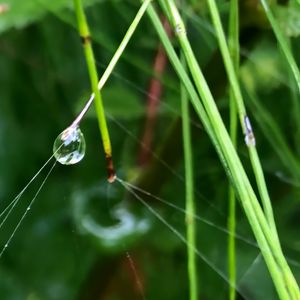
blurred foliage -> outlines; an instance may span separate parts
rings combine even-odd
[[[144,286],[146,299],[187,299],[188,291],[186,253],[186,245],[145,207],[119,184],[108,185],[106,181],[105,164],[95,115],[92,109],[81,125],[86,138],[87,150],[85,159],[79,165],[67,166],[57,165],[0,260],[0,294],[2,300],[142,299],[138,282]],[[9,0],[9,11],[0,15],[0,207],[2,211],[51,155],[52,144],[57,135],[71,123],[89,95],[89,84],[84,58],[76,28],[70,1],[22,0]],[[242,55],[241,80],[254,124],[259,152],[265,171],[283,246],[298,280],[300,279],[299,202],[300,170],[299,166],[299,117],[297,113],[299,96],[281,53],[271,32],[261,21],[261,15],[252,15],[251,20],[241,28]],[[154,76],[152,67],[159,43],[149,20],[145,17],[104,89],[103,94],[108,116],[115,164],[120,178],[135,180],[147,172],[147,166],[138,165],[138,155],[142,150],[141,141],[144,131],[149,83]],[[211,144],[194,116],[192,120],[197,208],[200,219],[209,220],[213,227],[198,219],[199,281],[200,299],[227,299],[226,213],[227,209],[227,180]],[[159,189],[152,185],[147,192],[156,191],[173,205],[184,207],[183,165],[180,140],[181,130],[174,131],[172,125],[180,120],[179,83],[171,67],[167,67],[160,79],[163,90],[154,133],[154,161],[158,162],[157,173],[148,175],[161,180],[146,179],[151,185],[160,184]],[[108,63],[138,8],[138,1],[85,1],[100,75]],[[204,1],[191,1],[186,13],[191,41],[201,64],[211,78],[211,85],[224,119],[228,118],[228,97],[223,69]],[[258,249],[249,242],[254,240],[243,212],[237,211],[238,233],[247,241],[237,240],[237,262],[239,299],[276,299],[276,294]],[[0,228],[0,244],[2,249],[46,175],[49,165],[26,192],[4,226]],[[293,0],[285,5],[275,6],[282,15],[278,17],[291,40],[296,59],[300,60],[298,17]],[[138,194],[184,236],[184,214],[146,195]],[[166,141],[176,159],[167,167],[159,154]],[[250,164],[240,136],[239,153],[247,168]],[[225,25],[228,15],[227,1],[219,1]],[[291,13],[295,14],[295,18],[285,17]]]
[[[287,36],[295,37],[299,36],[300,32],[300,10],[299,3],[295,0],[291,1],[288,6],[277,6],[276,9],[276,15],[283,31]]]
[[[50,1],[44,0],[31,0],[25,1],[9,0],[5,1],[5,5],[7,5],[9,12],[1,16],[0,23],[0,32],[2,32],[12,28],[18,28],[23,27],[32,23],[40,19],[46,15],[50,11],[54,12],[58,12],[64,8],[72,8],[72,2],[65,0],[54,0]],[[98,2],[101,2],[101,0],[85,0],[85,5],[91,5]]]

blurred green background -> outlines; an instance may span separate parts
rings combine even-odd
[[[33,205],[0,259],[0,298],[4,300],[139,299],[188,299],[186,245],[146,207],[119,183],[109,185],[106,180],[105,162],[95,114],[92,108],[81,124],[81,128],[86,138],[87,150],[84,160],[75,166],[56,165]],[[11,0],[5,2],[10,9],[0,15],[0,207],[2,212],[52,154],[52,145],[57,135],[71,123],[86,101],[90,92],[88,76],[72,7],[72,0]],[[168,205],[144,194],[138,194],[181,234],[185,237],[184,214],[169,205],[175,205],[184,209],[184,168],[182,154],[179,81],[168,62],[161,75],[155,74],[153,64],[159,50],[159,41],[146,15],[102,92],[112,141],[114,161],[118,176],[168,201]],[[241,1],[241,37],[242,55],[241,80],[257,139],[257,143],[271,196],[282,244],[297,279],[300,279],[299,191],[300,183],[300,142],[299,95],[274,37],[260,8],[254,0]],[[227,250],[227,196],[228,184],[225,173],[209,140],[196,117],[192,115],[194,166],[196,188],[197,228],[199,299],[228,299]],[[103,72],[139,7],[139,1],[97,0],[84,0],[91,30],[99,74]],[[188,23],[188,33],[200,63],[204,70],[224,119],[228,120],[228,104],[227,81],[205,3],[200,1],[189,1],[184,14]],[[237,222],[239,238],[237,242],[238,299],[278,299],[243,212],[238,209]],[[273,1],[273,8],[285,34],[289,37],[297,60],[299,55],[300,10],[294,1]],[[52,165],[52,160],[26,191],[7,220],[0,229],[0,250],[4,247]],[[158,77],[162,91],[154,128],[150,155],[142,146],[145,129],[150,81]],[[241,136],[238,151],[253,180],[246,149]],[[228,1],[218,1],[225,27],[228,19]],[[140,161],[141,153],[147,154],[148,159]]]

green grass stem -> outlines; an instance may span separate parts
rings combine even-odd
[[[241,119],[247,117],[246,113],[244,103],[238,81],[234,70],[234,66],[232,62],[226,40],[217,6],[215,0],[208,0],[208,3],[212,19],[215,27],[220,48],[227,73],[236,101],[242,127],[247,139],[247,131],[250,131],[247,127],[246,122]],[[273,232],[272,237],[275,241],[274,245],[281,254],[282,252],[278,236],[271,203],[263,171],[255,144],[255,139],[251,128],[250,127],[251,138],[253,138],[254,142],[250,143],[247,143],[251,162],[256,181],[266,217],[270,227]],[[295,280],[291,280],[290,271],[283,254],[278,257],[282,272],[283,272],[284,280],[291,296],[294,297],[300,297],[300,294],[298,286]]]
[[[209,7],[213,23],[215,28],[218,41],[221,52],[225,66],[226,71],[229,79],[232,92],[234,94],[234,98],[237,104],[237,107],[242,129],[245,135],[245,139],[247,139],[250,133],[253,141],[249,143],[247,143],[251,162],[254,173],[264,209],[267,219],[275,235],[278,240],[276,226],[274,218],[272,206],[264,176],[262,167],[259,158],[255,145],[255,138],[251,127],[250,132],[246,125],[245,118],[248,117],[246,111],[244,102],[239,84],[235,70],[234,65],[231,58],[224,31],[222,25],[220,16],[215,0],[207,0]]]
[[[233,146],[213,99],[212,95],[196,60],[186,36],[185,28],[175,5],[172,1],[167,1],[168,6],[173,24],[193,78],[197,89],[203,101],[205,111],[203,112],[203,108],[194,96],[194,92],[189,90],[188,85],[186,87],[193,105],[206,128],[209,128],[209,134],[217,148],[219,154],[222,162],[225,166],[225,168],[229,167],[229,172],[233,178],[233,182],[251,226],[261,249],[279,295],[281,299],[291,299],[285,283],[282,279],[282,274],[276,263],[285,261],[284,257],[274,238],[269,226],[244,170]],[[169,57],[177,72],[180,78],[186,80],[186,72],[178,66],[178,60],[175,58],[176,54],[168,38],[164,32],[157,15],[151,4],[148,10],[148,12],[158,33],[165,47]],[[293,280],[293,276],[287,265],[284,265],[285,272],[289,272],[289,278]],[[205,120],[201,117],[205,116]]]
[[[190,104],[187,92],[182,82],[180,86],[181,98],[182,124],[183,146],[184,157],[185,175],[185,194],[186,204],[185,208],[186,210],[185,218],[186,226],[186,233],[187,241],[190,246],[187,247],[188,263],[189,289],[189,300],[199,300],[198,294],[197,267],[196,253],[192,250],[197,248],[196,235],[196,231],[195,214],[196,216],[194,193],[194,183],[193,160],[192,143],[191,139],[190,116],[190,112],[189,108]],[[186,2],[182,0],[181,5],[181,9],[184,11],[186,7]],[[182,54],[181,59],[183,67],[186,68],[186,63],[184,58]]]
[[[99,82],[98,87],[100,90],[111,74],[116,64],[123,53],[128,43],[137,27],[147,8],[149,4],[152,0],[144,0],[134,19],[128,29],[121,43],[116,51],[113,56],[113,57],[110,62]]]
[[[124,51],[132,36],[135,31],[151,0],[145,0],[141,6],[132,22],[129,27],[126,33],[119,46],[115,52],[107,67],[104,72],[98,83],[98,90],[101,91],[103,87],[112,73],[117,63],[121,57],[124,53]],[[77,118],[73,121],[73,125],[75,125],[79,124],[81,120],[86,113],[93,102],[95,97],[95,94],[93,93],[81,112],[80,113]]]
[[[270,246],[274,252],[277,262],[280,266],[284,281],[290,296],[293,298],[298,299],[300,295],[298,286],[283,255],[276,231],[275,223],[272,217],[272,210],[262,170],[255,147],[249,147],[250,155],[257,181],[259,183],[259,191],[264,200],[269,207],[266,217],[269,224],[265,223],[265,219],[260,208],[259,203],[256,199],[251,186],[245,174],[244,180],[248,181],[246,185],[251,200],[252,207],[254,210]],[[184,51],[192,75],[210,119],[216,129],[215,133],[217,137],[219,135],[221,143],[225,142],[222,147],[229,166],[231,165],[231,160],[236,152],[230,150],[231,153],[228,153],[230,143],[232,147],[231,140],[226,141],[228,137],[227,133],[204,77],[198,65],[185,33],[185,29],[178,11],[173,1],[167,0],[172,17],[174,26],[177,31],[179,41]],[[233,69],[233,67],[227,46],[224,33],[222,29],[221,22],[218,30],[223,33],[224,41],[223,45],[225,55],[224,59],[228,60],[227,65]],[[241,186],[237,183],[240,178],[234,176],[240,173],[235,174],[233,169],[230,170],[235,180],[236,185],[239,189]],[[236,78],[234,70],[231,70],[230,80]],[[278,284],[282,285],[278,278],[272,278],[278,282],[275,285],[279,293]],[[216,5],[214,5],[214,15],[219,17]],[[236,79],[236,85],[232,84],[233,91],[235,91],[234,86],[240,87]],[[250,222],[257,221],[253,219],[248,217]],[[265,259],[269,259],[268,255],[265,255]],[[235,98],[240,95],[235,93]],[[245,209],[246,214],[250,212]],[[240,199],[243,200],[243,198],[240,194]],[[244,192],[242,188],[239,192]]]
[[[228,215],[228,230],[229,234],[228,237],[228,271],[230,284],[229,287],[229,300],[236,300],[236,293],[235,289],[236,281],[236,251],[235,247],[236,219],[236,200],[235,193],[233,187],[229,184],[229,189],[228,196],[229,200]],[[229,28],[228,45],[230,53],[234,66],[236,74],[238,73],[239,65],[239,23],[238,4],[238,0],[231,0],[230,5]],[[230,110],[230,126],[229,130],[231,139],[234,147],[236,148],[237,140],[238,118],[238,113],[236,105],[236,100],[233,92],[230,88],[229,106]]]
[[[196,252],[192,250],[196,248],[196,227],[195,220],[194,216],[196,215],[195,209],[194,196],[194,186],[193,163],[192,147],[191,136],[190,121],[189,104],[188,96],[185,88],[182,84],[181,89],[182,127],[183,140],[184,156],[185,174],[186,206],[186,232],[188,244],[192,246],[187,247],[188,257],[188,266],[189,282],[190,300],[195,300],[199,299],[198,296],[197,275],[196,258]]]

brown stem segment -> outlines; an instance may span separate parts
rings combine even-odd
[[[114,168],[112,157],[111,155],[107,155],[106,153],[106,157],[107,171],[108,177],[107,179],[109,183],[113,183],[114,182],[116,178],[116,174]]]
[[[80,36],[81,41],[84,46],[91,43],[91,36],[89,35],[83,35],[85,36]]]

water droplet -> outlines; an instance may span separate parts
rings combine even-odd
[[[4,246],[4,248],[7,248],[8,246],[7,242]]]
[[[76,127],[70,126],[61,133],[56,139],[53,146],[53,152],[55,157],[58,162],[64,165],[68,165],[75,164],[82,160],[85,154],[86,146],[84,136],[79,128],[80,127]]]

